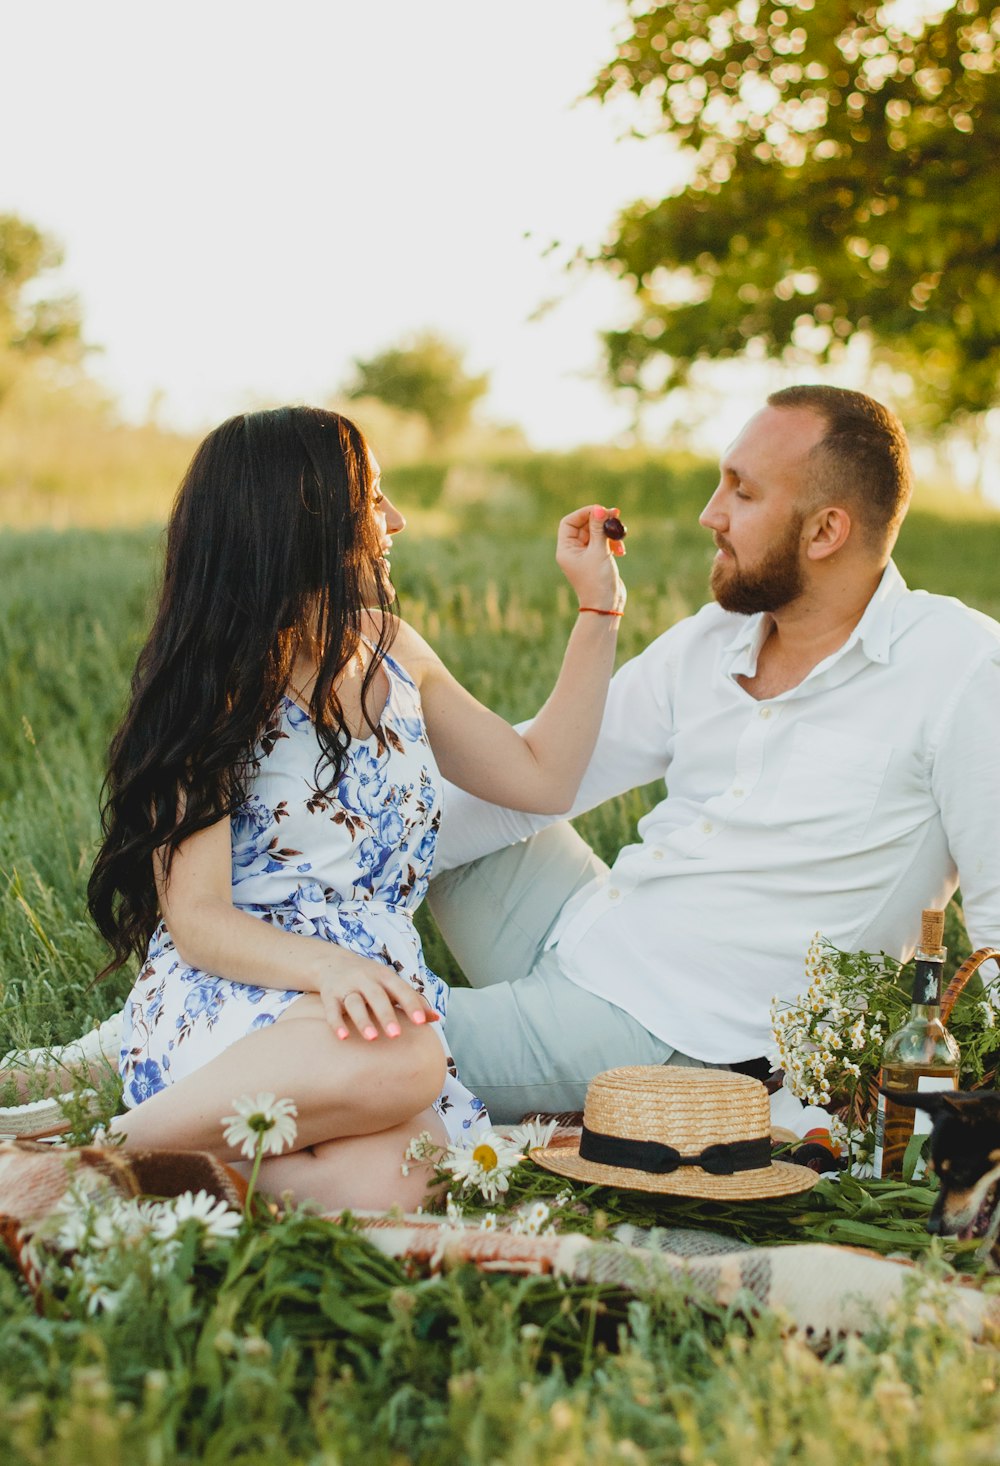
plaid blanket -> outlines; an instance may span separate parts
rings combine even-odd
[[[690,1299],[777,1313],[787,1328],[818,1342],[839,1335],[862,1332],[896,1305],[911,1288],[918,1292],[920,1308],[980,1341],[1000,1343],[1000,1299],[956,1282],[933,1281],[918,1269],[856,1249],[815,1244],[756,1248],[690,1229],[620,1227],[614,1240],[597,1242],[582,1235],[529,1236],[501,1230],[485,1231],[472,1222],[449,1223],[440,1218],[355,1212],[354,1219],[370,1243],[386,1254],[430,1271],[467,1263],[489,1272],[546,1273],[643,1292],[677,1287]],[[0,1143],[0,1235],[19,1263],[30,1285],[33,1278],[22,1248],[35,1229],[56,1206],[73,1180],[90,1194],[169,1197],[200,1189],[236,1207],[242,1206],[246,1185],[238,1173],[208,1154],[164,1151],[132,1152],[96,1147],[73,1149],[26,1141]]]

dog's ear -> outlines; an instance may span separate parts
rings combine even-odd
[[[939,1097],[943,1102],[942,1108],[968,1124],[978,1124],[988,1120],[1000,1121],[1000,1096],[997,1092],[967,1091],[948,1091],[940,1093]]]
[[[923,1110],[935,1120],[942,1115],[947,1115],[967,1124],[980,1123],[990,1118],[1000,1123],[1000,1091],[965,1091],[951,1090],[924,1092],[888,1090],[879,1085],[880,1092],[891,1098],[894,1103]]]
[[[896,1104],[906,1107],[919,1108],[935,1118],[946,1111],[958,1115],[962,1114],[962,1095],[956,1091],[899,1091],[887,1089],[880,1085],[879,1091]]]

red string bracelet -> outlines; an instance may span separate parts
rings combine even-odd
[[[602,615],[620,618],[624,615],[624,610],[609,610],[582,606],[578,608],[579,613],[589,612]]]

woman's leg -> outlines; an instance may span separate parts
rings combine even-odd
[[[210,1151],[224,1160],[235,1159],[239,1152],[224,1142],[222,1118],[232,1113],[236,1098],[265,1091],[294,1100],[297,1108],[297,1147],[305,1148],[343,1137],[370,1135],[404,1124],[431,1104],[440,1092],[446,1072],[442,1043],[432,1028],[403,1023],[400,1036],[367,1042],[354,1032],[346,1041],[334,1037],[317,998],[307,994],[295,1002],[279,1020],[236,1041],[208,1063],[111,1122],[111,1133],[124,1135],[127,1148],[172,1148]]]
[[[437,1144],[446,1145],[448,1138],[442,1121],[430,1108],[400,1124],[372,1135],[356,1136],[321,1143],[310,1148],[263,1161],[259,1177],[261,1189],[277,1199],[289,1194],[298,1202],[312,1201],[328,1212],[348,1209],[381,1211],[397,1205],[410,1212],[422,1204],[434,1174],[427,1163],[406,1162],[407,1174],[402,1174],[403,1157],[410,1140],[426,1130]],[[239,1168],[248,1174],[249,1163],[242,1163]]]

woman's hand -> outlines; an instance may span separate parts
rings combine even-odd
[[[556,558],[580,600],[581,609],[604,614],[575,615],[558,679],[542,710],[522,734],[477,702],[448,672],[438,656],[412,628],[400,623],[392,651],[418,686],[431,744],[441,773],[468,793],[509,808],[544,814],[565,814],[573,804],[599,732],[626,595],[615,564],[624,547],[603,532],[610,511],[599,505],[587,505],[566,516],[560,523]]]
[[[391,1039],[401,1034],[400,1019],[420,1025],[439,1021],[439,1016],[422,995],[389,966],[338,948],[329,954],[331,960],[324,964],[317,977],[316,991],[321,999],[328,1024],[339,1039],[348,1039],[351,1024],[364,1039],[372,1041],[379,1037],[380,1030]]]
[[[598,610],[620,611],[625,607],[626,591],[618,573],[616,559],[625,553],[624,543],[606,538],[603,532],[604,519],[618,512],[599,505],[589,505],[576,510],[561,520],[558,533],[556,560],[577,595],[580,605]]]

